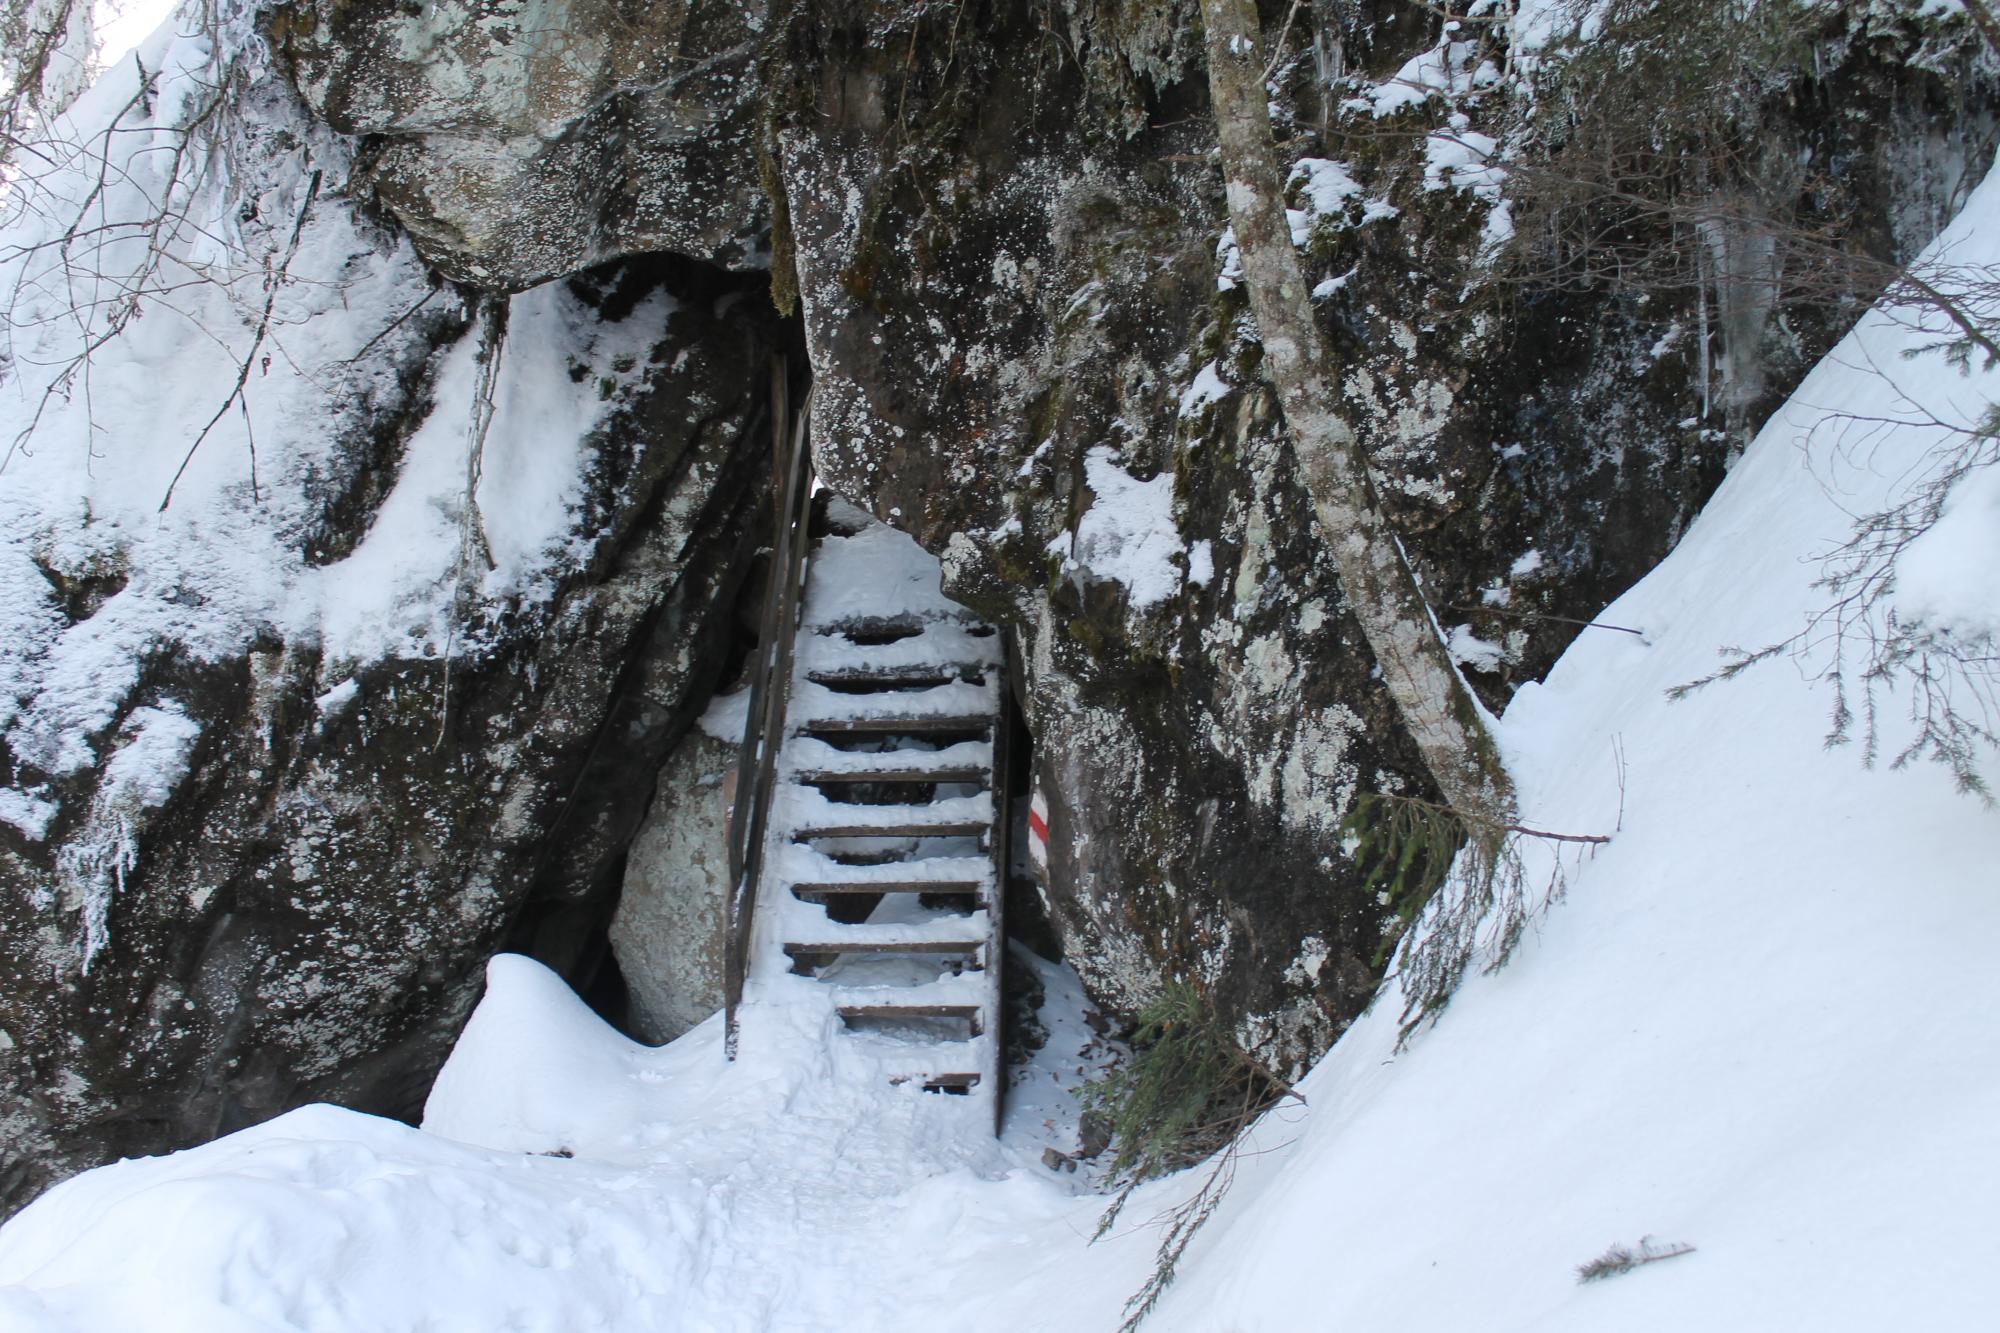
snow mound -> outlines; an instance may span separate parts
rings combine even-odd
[[[2000,822],[1936,766],[1870,771],[1853,750],[1824,749],[1830,697],[1801,679],[1825,664],[1826,644],[1671,703],[1666,692],[1715,668],[1720,647],[1783,641],[1826,604],[1813,556],[1845,541],[1853,518],[1898,504],[1949,431],[1912,422],[1909,403],[1957,421],[2000,391],[2000,376],[1963,376],[1935,352],[1905,357],[1941,334],[1869,315],[1762,432],[1673,555],[1599,618],[1648,627],[1648,639],[1586,629],[1543,684],[1524,687],[1505,714],[1503,736],[1532,826],[1617,836],[1574,870],[1567,889],[1501,973],[1470,979],[1439,1022],[1398,1053],[1399,996],[1388,994],[1302,1083],[1310,1106],[1261,1126],[1236,1187],[1149,1329],[1282,1328],[1302,1317],[1338,1328],[1576,1330],[1967,1329],[1989,1326],[2000,1287],[1991,1199],[2000,1189],[2000,1071],[1986,1058],[2000,987],[1989,953],[2000,919],[1990,868],[2000,860]],[[1994,468],[1963,479],[1899,591],[1913,605],[1991,625]],[[2000,263],[2000,178],[1990,177],[1940,242],[1961,262]],[[1643,1237],[1694,1252],[1583,1286],[1574,1270],[1616,1244],[1636,1249]],[[1855,434],[1888,417],[1908,423],[1856,450]],[[1891,751],[1900,700],[1889,699],[1882,720]],[[1165,1205],[1188,1191],[1178,1183],[1151,1196]]]
[[[486,993],[435,1083],[426,1104],[422,1128],[441,1137],[496,1150],[597,1158],[629,1149],[631,1136],[648,1122],[646,1091],[662,1062],[659,1053],[624,1038],[608,1027],[552,972],[518,955],[499,955],[488,964]]]
[[[1024,1271],[1053,1282],[1092,1203],[1075,1174],[1050,1172],[1041,1154],[1077,1147],[1072,1088],[1102,1065],[1106,1048],[1089,1028],[1075,975],[1017,952],[1014,965],[1034,969],[1051,997],[1040,1013],[1051,1038],[1022,1072],[1002,1140],[952,1150],[920,1134],[924,1093],[885,1086],[866,1097],[834,1096],[789,1062],[749,1048],[735,1065],[723,1060],[719,1016],[663,1049],[641,1048],[608,1029],[540,965],[512,955],[492,960],[487,992],[432,1093],[423,1130],[317,1105],[196,1149],[102,1168],[57,1186],[0,1230],[0,1327],[11,1333],[90,1333],[143,1328],[152,1333],[491,1333],[498,1328],[573,1333],[636,1329],[695,1333],[934,1328],[941,1310],[966,1315],[965,1327],[1024,1328]],[[1092,1328],[1112,1323],[1128,1274],[1066,1306]]]

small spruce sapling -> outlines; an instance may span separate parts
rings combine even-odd
[[[1158,1218],[1164,1228],[1152,1275],[1128,1303],[1120,1333],[1129,1333],[1149,1314],[1176,1275],[1178,1263],[1197,1230],[1210,1218],[1233,1182],[1237,1150],[1246,1132],[1264,1111],[1285,1097],[1304,1098],[1244,1051],[1193,982],[1173,981],[1139,1014],[1131,1059],[1077,1093],[1087,1112],[1099,1115],[1111,1126],[1114,1150],[1107,1177],[1116,1191],[1092,1239],[1107,1235],[1140,1184],[1212,1159],[1213,1164],[1196,1193]]]

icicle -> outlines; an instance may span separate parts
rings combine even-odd
[[[496,567],[478,507],[477,494],[482,474],[484,445],[495,413],[495,393],[508,325],[509,298],[488,295],[482,299],[480,344],[477,359],[478,365],[467,435],[466,486],[460,517],[460,540],[454,598],[448,611],[449,621],[439,705],[439,727],[434,749],[443,747],[448,719],[451,664],[456,645],[459,622],[472,601],[474,554],[489,571]]]

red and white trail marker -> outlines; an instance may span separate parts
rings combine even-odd
[[[1048,870],[1048,806],[1045,796],[1037,789],[1032,793],[1028,817],[1028,848],[1031,861],[1036,872],[1046,878]]]

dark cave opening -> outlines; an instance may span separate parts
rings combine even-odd
[[[785,364],[794,394],[802,396],[806,385],[803,320],[781,317],[771,305],[767,273],[735,272],[679,254],[656,253],[616,261],[564,279],[570,293],[609,324],[634,318],[657,292],[671,299],[654,356],[670,345],[674,322],[693,315],[740,360],[739,399],[723,406],[678,400],[668,387],[632,407],[620,427],[641,438],[656,421],[699,410],[735,424],[725,469],[713,482],[678,561],[666,571],[678,585],[651,589],[658,602],[625,663],[567,801],[549,823],[534,884],[496,949],[528,955],[555,971],[608,1023],[636,1039],[630,987],[612,944],[611,930],[625,880],[629,845],[645,819],[661,769],[717,695],[737,687],[755,643],[768,566],[771,521],[769,365]],[[671,501],[690,464],[681,461],[656,478],[628,459],[634,475],[659,489],[647,506],[655,513]],[[676,698],[661,699],[662,664],[686,658]],[[640,457],[642,451],[630,441],[606,452]]]

